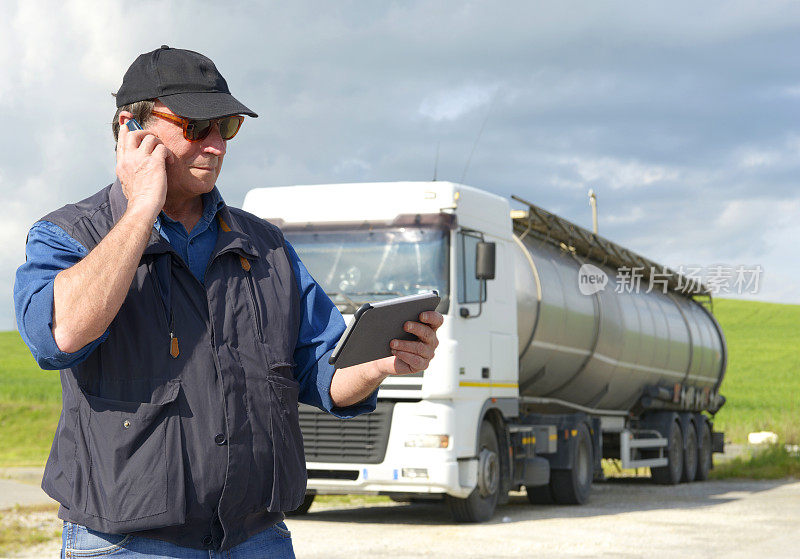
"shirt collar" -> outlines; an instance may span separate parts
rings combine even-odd
[[[112,218],[114,225],[122,216],[127,208],[127,199],[122,190],[121,183],[118,176],[110,186],[109,198],[110,202]],[[216,185],[211,191],[202,195],[204,206],[203,215],[200,217],[210,222],[218,212],[226,206]],[[155,225],[160,229],[160,219],[157,219]]]
[[[215,228],[215,217],[219,211],[223,208],[225,204],[216,185],[210,192],[204,193],[201,196],[203,203],[203,211],[199,223],[205,224],[205,228]],[[154,227],[161,235],[162,231],[162,218],[170,223],[178,223],[162,211],[159,214],[154,224]],[[191,235],[191,231],[187,231],[187,235]]]
[[[223,201],[216,187],[209,194],[208,199],[210,203],[206,206],[204,198],[204,217],[209,210],[211,216],[218,215],[218,219],[213,221],[220,223],[219,237],[212,258],[219,252],[231,250],[240,251],[244,254],[253,258],[257,258],[259,253],[247,233],[243,231],[240,223]],[[113,222],[116,223],[123,215],[127,206],[127,200],[123,194],[119,178],[110,187],[109,195]],[[145,247],[144,254],[158,254],[168,252],[175,252],[174,248],[166,241],[154,227],[153,232],[147,246]]]
[[[219,210],[224,206],[224,202],[216,185],[211,191],[202,195],[204,205],[203,218],[208,220],[209,222],[213,220]]]

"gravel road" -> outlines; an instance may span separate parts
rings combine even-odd
[[[435,504],[392,504],[354,508],[324,508],[314,503],[308,515],[288,519],[287,524],[292,532],[297,557],[334,559],[435,557],[456,559],[502,557],[567,558],[610,557],[623,559],[642,558],[764,559],[797,557],[800,546],[800,481],[725,481],[684,484],[674,487],[654,486],[642,479],[620,479],[594,485],[590,503],[579,507],[531,506],[523,494],[513,493],[509,504],[499,507],[493,522],[477,525],[453,524],[445,507]],[[25,557],[58,557],[60,543],[54,542],[23,552]]]
[[[479,525],[460,525],[452,523],[445,507],[434,504],[416,504],[348,509],[324,509],[312,507],[307,517],[287,519],[298,558],[410,557],[465,558],[509,557],[561,558],[607,557],[622,558],[797,558],[800,548],[800,482],[725,481],[684,484],[674,487],[653,486],[648,480],[626,479],[595,484],[590,502],[583,506],[532,506],[523,494],[513,494],[510,503],[499,508],[493,522]]]

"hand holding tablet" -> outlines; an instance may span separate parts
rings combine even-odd
[[[358,309],[328,361],[338,369],[392,356],[391,341],[396,339],[414,341],[418,339],[415,335],[405,331],[404,326],[406,322],[420,322],[419,313],[435,310],[441,300],[437,292],[432,292],[402,297],[365,305]]]

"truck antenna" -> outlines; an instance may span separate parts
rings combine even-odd
[[[439,154],[440,142],[437,142],[437,146],[436,153],[434,169],[433,178],[433,182],[437,181],[437,174],[438,166]]]
[[[592,189],[590,189],[588,195],[590,200],[590,204],[592,211],[593,228],[593,232],[596,236],[598,233],[598,226],[597,203],[597,199],[595,191]]]
[[[472,147],[471,151],[465,165],[460,182],[461,184],[465,184],[464,183],[470,163],[478,143],[487,121],[490,115],[494,103],[492,103],[489,108],[485,117],[482,123]]]

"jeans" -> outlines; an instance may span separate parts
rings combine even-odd
[[[182,547],[164,541],[137,536],[133,534],[108,534],[91,530],[81,525],[69,522],[63,522],[61,559],[112,557],[116,559],[156,559],[160,558],[181,559],[251,559],[256,558],[295,559],[290,532],[283,521],[263,531],[252,536],[244,542],[230,549],[222,551],[204,550]]]

